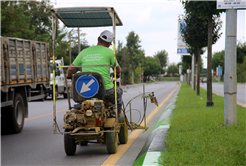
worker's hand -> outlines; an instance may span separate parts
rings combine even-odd
[[[116,78],[120,78],[121,74],[122,73],[117,73],[116,76]]]
[[[72,76],[68,76],[68,74],[66,74],[67,79],[72,79]]]

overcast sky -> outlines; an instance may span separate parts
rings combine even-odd
[[[132,31],[139,35],[141,42],[140,44],[145,51],[145,56],[153,56],[157,51],[166,50],[168,53],[169,63],[177,63],[181,61],[181,57],[177,53],[177,38],[178,16],[184,14],[184,10],[182,6],[182,3],[177,0],[168,1],[166,0],[156,0],[148,1],[140,0],[136,1],[132,0],[118,1],[120,0],[102,1],[98,1],[92,0],[88,1],[80,0],[57,0],[56,3],[55,8],[62,7],[98,7],[102,6],[109,7],[114,7],[120,18],[123,23],[123,26],[117,26],[116,31],[116,41],[119,40],[125,45],[126,43],[126,36]],[[237,39],[244,43],[246,34],[245,29],[246,29],[245,22],[246,15],[244,10],[237,10]],[[101,32],[106,29],[112,31],[112,27],[104,27],[102,28],[81,28],[82,32],[87,34],[86,39],[90,45],[97,45],[97,38]],[[212,53],[226,49],[225,48],[225,21],[226,13],[221,14],[221,19],[223,22],[223,26],[221,30],[224,33],[217,43],[213,45],[212,49]],[[204,64],[204,68],[207,68],[207,51],[202,56]]]

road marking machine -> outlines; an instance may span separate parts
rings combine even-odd
[[[78,72],[72,76],[71,94],[68,94],[68,101],[69,109],[64,116],[64,122],[63,126],[64,132],[60,131],[56,117],[56,97],[53,98],[53,130],[55,134],[59,133],[64,135],[64,148],[67,155],[75,155],[77,145],[86,145],[91,141],[96,141],[101,144],[106,144],[107,150],[109,154],[113,154],[117,152],[118,141],[119,139],[120,144],[126,144],[128,140],[128,129],[132,130],[137,129],[143,129],[147,130],[145,112],[146,114],[146,106],[147,98],[150,98],[152,103],[158,104],[153,92],[149,93],[145,93],[145,91],[141,94],[130,100],[118,116],[117,110],[116,75],[116,65],[97,65],[95,66],[59,66],[59,68],[63,68],[65,74],[67,68],[72,67],[77,67],[81,68],[90,67],[110,67],[114,68],[115,105],[111,103],[107,100],[107,96],[104,81],[101,75],[95,72]],[[55,58],[55,43],[57,23],[57,17],[68,27],[92,27],[113,26],[113,30],[114,38],[113,43],[114,55],[115,53],[115,27],[124,25],[113,7],[70,7],[68,8],[56,8],[52,9],[53,14],[52,19],[53,34],[52,38],[53,42],[53,62]],[[138,97],[142,97],[144,104],[144,114],[142,120],[139,124],[132,122],[131,107],[131,102]],[[128,121],[125,110],[130,106],[130,121]],[[75,103],[73,107],[71,106],[70,97],[74,100]],[[144,126],[138,125],[144,120]],[[53,64],[53,72],[55,72],[55,65]],[[116,56],[114,56],[114,62],[116,62]],[[65,79],[66,85],[67,83],[67,79]]]

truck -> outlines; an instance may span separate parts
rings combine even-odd
[[[56,68],[60,66],[64,66],[64,64],[63,57],[60,59],[55,59],[55,92],[55,97],[57,98],[59,94],[63,95],[64,98],[67,98],[67,90],[65,80],[66,74],[62,68]],[[50,60],[50,64],[51,68],[50,73],[50,85],[47,89],[45,98],[47,99],[48,96],[52,97],[53,100],[53,60],[54,59]],[[68,87],[70,87],[71,81],[68,81]]]
[[[17,38],[5,37],[1,36],[1,92],[1,125],[2,133],[19,133],[22,131],[24,124],[24,118],[28,118],[28,102],[36,100],[43,100],[45,97],[45,92],[50,85],[50,56],[49,43],[36,41],[28,40]]]

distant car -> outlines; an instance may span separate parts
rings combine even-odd
[[[204,78],[202,81],[202,83],[207,83],[207,78]]]
[[[150,76],[149,79],[151,81],[155,81],[155,77]]]

